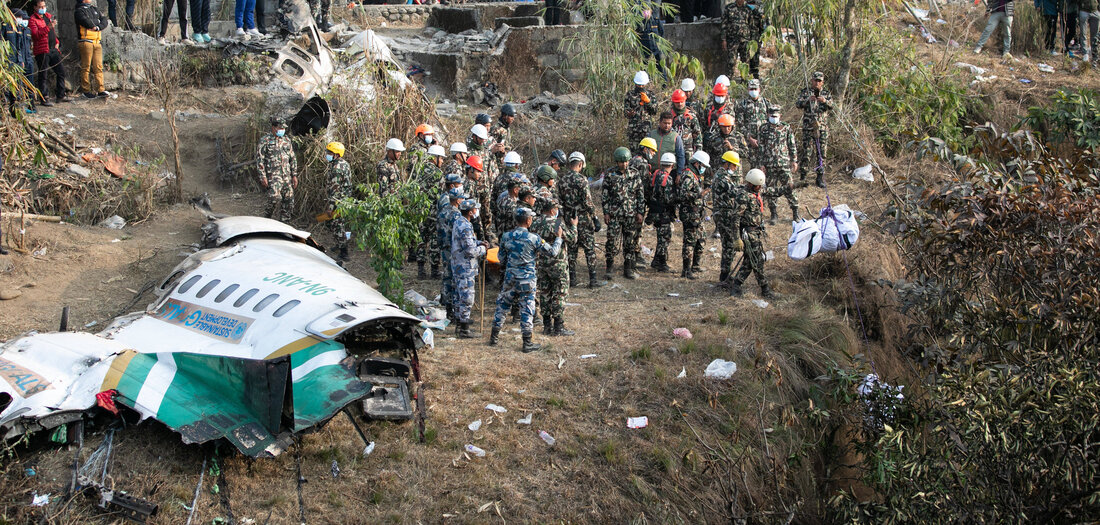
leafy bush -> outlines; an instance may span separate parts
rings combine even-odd
[[[1052,96],[1053,107],[1030,107],[1022,122],[1033,129],[1049,142],[1054,143],[1070,142],[1078,147],[1093,149],[1100,145],[1100,103],[1097,99],[1097,92],[1089,89],[1081,89],[1076,92],[1070,93],[1060,90]]]

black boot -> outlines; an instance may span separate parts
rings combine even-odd
[[[824,175],[822,172],[818,172],[816,176],[815,185],[821,188],[825,188],[826,186],[824,180]]]
[[[774,206],[770,206],[770,214],[769,225],[775,225],[778,219],[777,208]]]
[[[488,344],[491,346],[497,346],[499,339],[500,328],[494,326],[492,329]]]
[[[589,269],[589,281],[588,288],[595,288],[605,286],[606,283],[597,280],[597,273],[595,269]]]
[[[702,272],[701,265],[701,260],[702,252],[701,248],[696,248],[693,250],[692,267],[692,271],[697,274]]]
[[[775,300],[781,298],[781,295],[771,290],[770,285],[766,284],[761,284],[761,296],[768,299]]]
[[[421,261],[418,261],[418,271],[417,278],[420,280],[427,280],[427,274],[425,270],[425,263]]]
[[[560,317],[556,317],[554,320],[554,327],[552,335],[557,336],[571,336],[575,335],[575,332],[564,328],[564,320]]]
[[[553,327],[550,314],[545,314],[542,316],[543,332],[544,335],[553,335]]]
[[[632,259],[627,259],[624,261],[623,274],[624,278],[631,280],[636,280],[638,276],[635,270],[635,261]]]
[[[541,345],[537,344],[532,341],[533,335],[529,333],[522,334],[523,345],[521,351],[525,353],[535,352],[541,349]]]
[[[740,280],[736,278],[730,283],[730,295],[733,297],[742,297],[743,295],[742,284],[744,283]]]
[[[659,258],[659,263],[657,264],[656,269],[659,272],[667,273],[671,273],[672,271],[671,267],[668,266],[667,261],[667,255],[662,255],[658,257],[654,257],[656,262]]]
[[[693,280],[695,279],[693,271],[691,265],[691,257],[682,257],[682,266],[681,277]]]
[[[728,285],[727,281],[729,277],[730,272],[729,268],[725,268],[720,271],[719,280],[719,284],[723,286]]]
[[[792,213],[792,221],[795,222],[799,221],[800,217],[799,216],[798,207],[793,207],[792,205],[791,209]]]
[[[431,267],[431,279],[440,279],[441,277],[440,269],[438,264],[432,264]]]
[[[342,245],[339,251],[338,258],[343,261],[348,261],[349,259],[348,248],[345,244],[343,247]]]
[[[460,339],[469,339],[478,338],[482,335],[477,332],[471,331],[469,322],[464,323],[459,323],[459,327],[457,331],[457,337]]]
[[[800,181],[804,181],[806,177],[806,172],[804,169],[800,169],[799,172]]]
[[[614,276],[614,261],[610,259],[606,260],[605,281],[612,281]]]

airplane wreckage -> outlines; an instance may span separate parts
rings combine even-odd
[[[284,451],[298,434],[316,430],[344,409],[369,419],[408,420],[415,414],[409,385],[419,381],[418,349],[425,345],[420,320],[398,308],[374,289],[345,271],[312,241],[310,234],[270,219],[238,216],[220,218],[204,225],[201,249],[184,260],[154,289],[156,298],[145,310],[117,317],[100,333],[63,332],[26,334],[0,345],[0,434],[6,439],[53,428],[127,406],[144,419],[153,418],[180,434],[186,444],[226,439],[249,457],[273,457]]]

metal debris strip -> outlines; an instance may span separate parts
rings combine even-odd
[[[194,513],[201,490],[206,469],[207,460],[205,456],[200,471],[200,476],[193,495],[193,498],[186,523],[186,525],[191,525]]]
[[[115,428],[109,428],[106,433],[104,440],[89,457],[79,469],[79,477],[86,477],[92,480],[96,471],[99,470],[99,484],[105,483],[107,473],[113,446],[113,440],[116,430]]]

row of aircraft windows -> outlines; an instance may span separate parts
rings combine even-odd
[[[278,299],[280,295],[272,293],[263,298],[253,306],[252,311],[257,313],[262,311]],[[222,281],[218,279],[212,279],[196,292],[196,298],[203,298],[215,289]],[[259,292],[255,287],[243,293],[234,301],[233,306],[239,308],[243,306]],[[300,304],[300,300],[289,300],[273,312],[273,317],[281,317]],[[223,302],[239,288],[239,284],[229,284],[214,299],[215,304]],[[202,275],[194,275],[178,287],[177,291],[181,294],[186,293],[202,279]]]

